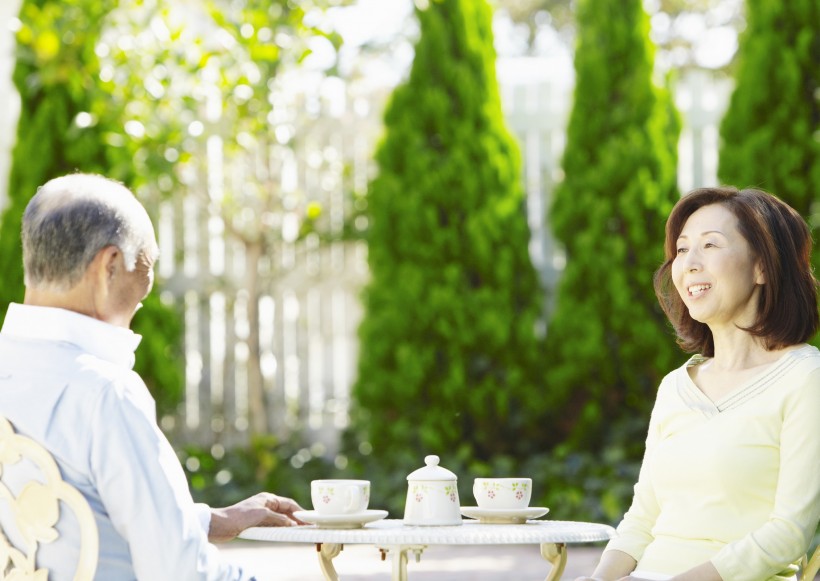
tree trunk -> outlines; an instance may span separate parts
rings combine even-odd
[[[261,370],[261,361],[259,327],[259,311],[260,285],[258,269],[263,246],[261,241],[255,241],[246,245],[246,283],[245,288],[248,294],[247,314],[248,320],[248,348],[249,352],[247,366],[248,411],[251,436],[265,434],[269,431],[267,410],[263,378]]]

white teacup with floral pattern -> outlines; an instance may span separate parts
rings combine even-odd
[[[370,482],[366,480],[332,479],[316,480],[311,482],[311,498],[314,509],[319,513],[329,515],[357,514],[367,510],[370,496]]]
[[[475,478],[473,487],[473,491],[478,507],[484,509],[514,510],[527,508],[530,501],[532,489],[532,482],[530,478]]]

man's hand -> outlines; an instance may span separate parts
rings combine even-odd
[[[211,509],[211,519],[208,537],[211,542],[225,542],[231,540],[247,528],[257,526],[292,526],[300,524],[306,524],[293,516],[294,511],[303,510],[293,499],[262,492],[229,507]]]

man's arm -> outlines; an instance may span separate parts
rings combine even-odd
[[[242,581],[248,578],[240,568],[225,562],[217,549],[210,543],[202,526],[201,511],[193,502],[183,470],[172,447],[153,420],[153,402],[144,386],[134,377],[125,384],[112,384],[104,389],[90,420],[91,435],[89,465],[92,480],[114,529],[127,543],[135,577],[140,580],[171,579],[222,581]]]
[[[226,508],[212,508],[208,537],[211,542],[223,542],[230,541],[247,528],[258,526],[291,526],[305,523],[294,517],[293,513],[302,509],[294,500],[269,493],[263,492],[242,501]]]

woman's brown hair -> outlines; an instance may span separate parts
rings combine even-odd
[[[697,189],[682,197],[674,207],[666,223],[665,260],[654,276],[655,291],[660,304],[675,329],[679,344],[685,351],[710,357],[714,355],[714,341],[708,326],[693,319],[671,281],[671,267],[677,253],[677,240],[688,218],[701,207],[720,203],[736,216],[740,233],[749,244],[754,257],[760,261],[766,281],[760,292],[755,323],[744,330],[755,336],[762,338],[767,349],[772,350],[804,342],[814,336],[820,326],[817,301],[818,283],[814,276],[811,264],[812,237],[806,222],[795,210],[775,196],[757,189],[738,189],[731,187]]]

